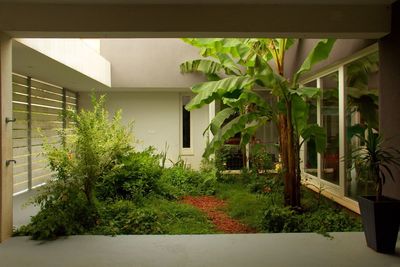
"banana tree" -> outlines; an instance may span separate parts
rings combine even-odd
[[[328,39],[319,41],[308,55],[299,69],[290,80],[284,76],[285,51],[294,43],[294,39],[220,39],[182,39],[187,43],[199,48],[203,58],[185,62],[180,65],[182,73],[197,72],[203,72],[210,81],[194,85],[191,89],[196,95],[186,107],[190,111],[216,100],[221,100],[227,107],[216,114],[208,127],[215,136],[206,149],[205,156],[209,155],[237,133],[241,133],[241,142],[242,146],[248,143],[258,128],[269,121],[274,122],[278,129],[279,135],[280,155],[283,167],[285,188],[284,193],[285,204],[294,207],[300,207],[300,160],[299,153],[301,144],[310,139],[314,138],[318,152],[323,152],[326,145],[326,135],[324,129],[315,124],[308,124],[308,110],[307,99],[318,97],[320,90],[317,88],[301,87],[299,83],[300,76],[311,70],[313,65],[327,58],[335,41]],[[275,98],[275,104],[271,105],[254,90],[259,87],[268,89]],[[239,114],[236,118],[224,124],[235,113]],[[304,140],[300,144],[300,137]]]

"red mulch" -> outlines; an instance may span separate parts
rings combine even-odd
[[[200,197],[187,196],[182,199],[182,202],[196,207],[207,214],[208,218],[212,220],[218,230],[227,233],[254,233],[255,230],[229,217],[225,212],[221,211],[222,208],[226,207],[226,203],[222,200],[212,196],[198,196]]]

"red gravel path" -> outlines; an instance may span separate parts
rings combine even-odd
[[[188,196],[183,198],[182,202],[199,208],[201,211],[205,212],[215,225],[217,230],[221,231],[225,233],[254,233],[255,231],[247,226],[234,219],[230,218],[227,214],[220,210],[222,208],[226,206],[225,200],[224,201],[212,196],[200,196],[198,197]]]

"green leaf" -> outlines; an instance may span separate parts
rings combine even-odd
[[[208,127],[205,131],[203,134],[207,131],[207,129],[210,129],[213,135],[215,135],[225,121],[227,119],[237,112],[236,111],[236,110],[232,108],[225,108],[216,114],[215,116],[212,120]]]
[[[258,122],[269,119],[265,117],[260,117],[260,115],[256,113],[248,113],[239,116],[235,118],[228,123],[219,130],[216,134],[212,140],[207,147],[203,155],[205,157],[209,156],[218,148],[222,146],[225,142],[238,133],[244,131],[248,127],[252,127],[256,125],[262,125],[256,122]]]
[[[302,138],[306,141],[312,138],[315,140],[316,148],[316,149],[318,153],[322,153],[325,151],[327,142],[327,137],[326,130],[320,126],[316,124],[312,124],[306,126],[301,133]]]
[[[301,87],[295,90],[291,89],[289,90],[291,94],[296,94],[299,96],[309,98],[313,98],[319,96],[321,92],[321,90],[320,88],[312,87]]]
[[[308,55],[304,61],[300,68],[295,74],[293,80],[293,84],[297,84],[299,77],[306,72],[310,71],[313,66],[328,57],[332,49],[335,42],[335,39],[325,39],[320,41],[319,41],[315,47],[313,49]]]
[[[306,102],[305,102],[303,98],[296,94],[295,94],[291,96],[292,108],[292,117],[294,126],[298,133],[301,133],[306,126],[307,126],[308,116],[308,106]]]
[[[208,104],[215,100],[220,98],[226,94],[231,93],[238,90],[242,90],[245,88],[252,87],[254,84],[254,80],[249,77],[240,76],[238,77],[230,77],[217,81],[213,81],[201,83],[196,85],[191,88],[196,95],[186,106],[186,110],[191,110],[202,107],[203,105]]]
[[[187,61],[181,64],[180,67],[181,72],[184,73],[201,72],[205,74],[215,74],[219,72],[224,67],[219,63],[211,60],[203,59],[197,59],[199,60],[195,60]]]

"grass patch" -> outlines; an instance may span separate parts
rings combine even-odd
[[[145,206],[155,209],[158,215],[158,221],[161,225],[162,231],[165,234],[207,234],[218,233],[214,228],[214,226],[207,218],[205,214],[196,208],[192,206],[182,203],[175,201],[170,201],[163,199],[153,199],[146,202]]]
[[[217,186],[216,195],[229,203],[225,210],[231,217],[237,219],[243,223],[261,232],[316,232],[326,235],[330,232],[362,231],[362,226],[358,216],[352,216],[342,208],[331,201],[304,188],[302,190],[302,199],[303,211],[298,213],[283,205],[283,188],[282,184],[271,179],[266,181],[265,185],[269,190],[262,193],[252,193],[250,187],[245,183],[221,183]]]
[[[262,226],[259,224],[262,220],[266,203],[266,199],[263,195],[259,194],[254,194],[247,191],[246,186],[242,184],[225,183],[221,183],[217,185],[216,196],[226,201],[228,205],[225,210],[232,218],[239,219],[243,223],[259,231],[262,231]]]

